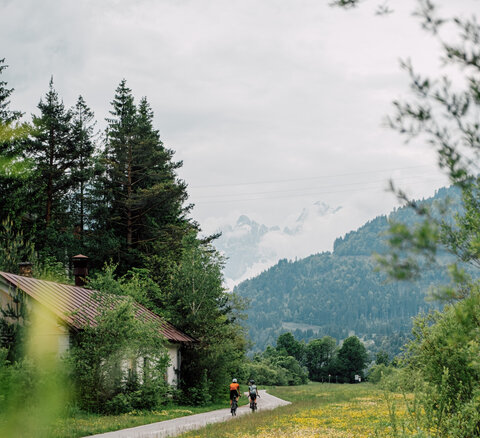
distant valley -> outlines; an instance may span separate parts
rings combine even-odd
[[[410,333],[412,318],[420,312],[426,312],[437,304],[425,301],[430,287],[448,282],[448,278],[440,267],[428,269],[417,282],[391,282],[381,273],[376,271],[372,253],[381,253],[386,250],[384,234],[388,227],[388,219],[413,224],[417,219],[415,214],[410,208],[400,208],[385,216],[379,216],[335,241],[333,252],[322,252],[297,260],[282,259],[260,274],[237,285],[234,291],[250,301],[247,324],[254,351],[261,351],[268,345],[274,345],[279,334],[286,331],[293,332],[297,339],[307,340],[328,335],[340,340],[353,334],[363,339],[373,351],[381,349],[397,354]],[[254,241],[269,230],[242,218],[239,224],[247,224],[251,232],[244,234]],[[441,189],[431,198],[423,201],[433,206],[447,197],[459,198],[452,189]],[[256,252],[245,245],[243,263]],[[243,260],[232,253],[231,260]]]

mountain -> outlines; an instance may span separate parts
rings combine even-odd
[[[227,259],[224,271],[227,285],[232,286],[238,283],[243,279],[253,276],[270,267],[287,254],[292,242],[297,239],[301,239],[306,228],[324,228],[331,217],[340,211],[342,207],[332,207],[323,202],[319,201],[302,210],[295,218],[282,225],[268,226],[259,223],[245,215],[240,216],[234,225],[226,225],[216,231],[221,232],[221,236],[215,243],[217,249],[223,253]]]
[[[414,282],[391,282],[381,273],[375,270],[375,263],[372,256],[372,252],[383,253],[386,249],[384,233],[388,230],[388,219],[412,224],[419,219],[411,208],[400,208],[387,216],[379,216],[335,241],[333,252],[323,252],[295,261],[284,259],[259,275],[236,286],[234,291],[250,301],[247,324],[255,351],[262,350],[268,345],[274,345],[279,334],[286,331],[292,331],[298,340],[328,335],[340,340],[353,333],[371,344],[372,350],[383,348],[395,355],[411,330],[412,317],[433,307],[432,303],[425,300],[430,287],[449,281],[441,267],[427,269],[420,279]],[[449,197],[456,200],[452,208],[458,212],[460,196],[452,188],[439,190],[434,197],[422,201],[434,209]],[[448,258],[445,254],[442,258],[442,264],[447,264]]]

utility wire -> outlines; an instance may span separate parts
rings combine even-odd
[[[266,181],[262,181],[231,183],[222,183],[206,185],[192,186],[188,186],[192,189],[213,188],[223,187],[242,186],[246,185],[269,184],[311,180],[317,179],[332,178],[349,176],[369,174],[377,174],[396,171],[405,170],[425,168],[431,168],[431,166],[425,165],[420,166],[416,166],[400,168],[395,168],[371,171],[354,172],[341,174],[335,174],[316,176],[298,178],[284,179]]]
[[[374,187],[358,187],[354,189],[312,192],[308,193],[303,192],[297,193],[292,193],[288,195],[267,197],[261,196],[246,198],[234,197],[243,195],[242,194],[232,195],[224,199],[211,200],[209,199],[196,201],[196,199],[192,200],[198,205],[213,204],[238,202],[257,201],[259,200],[264,201],[272,199],[278,200],[283,199],[288,199],[300,197],[337,194],[342,193],[368,192],[375,193],[385,192],[389,189],[376,186]],[[439,184],[445,184],[444,180],[437,179],[439,180],[431,179],[433,180],[426,180],[413,183],[413,186],[423,182],[435,182]],[[268,192],[263,194],[269,194]]]
[[[367,186],[363,188],[368,189],[368,186],[374,184],[376,189],[378,184],[387,182],[383,179],[379,180],[336,184],[332,184],[313,187],[307,187],[305,188],[301,187],[289,189],[276,190],[248,192],[239,193],[215,194],[198,195],[195,199],[210,199],[219,198],[227,196],[238,196],[261,195],[280,193],[285,193],[314,191],[332,188],[354,187]],[[409,181],[413,183],[418,182],[430,181],[433,179],[425,179],[425,175],[419,175],[417,176],[407,176],[395,178],[396,181],[402,180],[403,181]],[[420,177],[422,181],[415,181]],[[434,182],[438,179],[434,178]]]

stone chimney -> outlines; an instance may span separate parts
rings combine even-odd
[[[86,278],[88,275],[88,263],[89,257],[79,254],[72,258],[73,266],[74,267],[73,272],[75,279],[75,286],[82,287],[86,284]]]
[[[22,262],[20,263],[19,264],[19,273],[21,276],[28,277],[32,277],[32,268],[33,264],[30,262]]]

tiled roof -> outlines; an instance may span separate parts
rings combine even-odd
[[[40,280],[8,273],[0,272],[0,276],[4,278],[7,282],[21,290],[38,302],[49,309],[74,329],[81,329],[89,325],[97,326],[97,318],[100,314],[99,305],[108,298],[97,291],[75,286],[62,284],[50,281]],[[195,342],[195,339],[185,334],[165,320],[138,303],[133,302],[136,315],[150,321],[158,323],[160,332],[168,340],[172,342]],[[122,297],[109,295],[114,301],[122,299]]]

